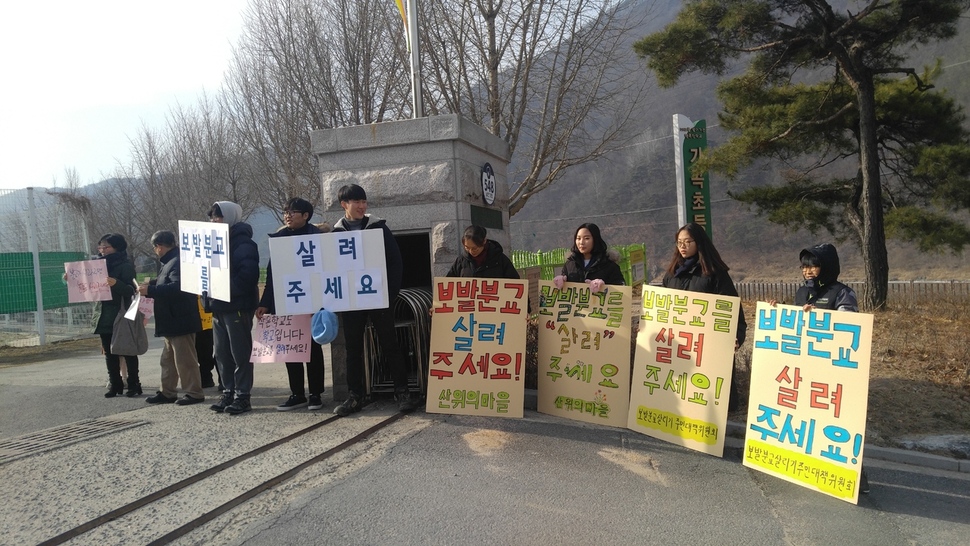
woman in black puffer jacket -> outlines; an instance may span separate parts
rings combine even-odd
[[[121,376],[120,356],[111,353],[111,344],[114,322],[117,315],[126,311],[126,303],[130,301],[135,291],[135,269],[126,252],[127,243],[123,235],[110,233],[103,236],[98,243],[99,258],[106,261],[108,277],[107,282],[111,289],[112,299],[101,302],[97,302],[93,319],[95,327],[94,333],[99,334],[108,372],[110,384],[109,391],[103,396],[110,398],[124,394],[124,382]],[[128,373],[128,387],[127,396],[132,397],[142,394],[139,376],[139,364],[137,356],[125,356]]]
[[[574,235],[574,241],[571,254],[564,263],[561,274],[553,279],[554,285],[558,288],[562,287],[562,282],[587,282],[593,292],[601,292],[605,285],[625,285],[625,280],[619,266],[609,254],[607,250],[607,245],[601,235],[599,227],[592,223],[584,223],[578,227]]]

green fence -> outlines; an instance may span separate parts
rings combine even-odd
[[[531,252],[516,250],[511,251],[511,259],[516,269],[523,271],[530,268],[539,267],[541,280],[550,280],[560,273],[562,266],[565,262],[570,250],[563,248],[551,250]],[[620,256],[619,265],[622,273],[628,286],[644,281],[646,267],[645,250],[645,245],[641,243],[626,245],[614,245],[609,248],[618,252]]]
[[[34,267],[31,253],[27,252],[0,253],[0,284],[3,288],[3,296],[0,300],[0,314],[27,312],[37,311],[37,307],[34,274]],[[86,259],[86,254],[79,252],[40,252],[39,257],[43,308],[52,309],[68,306],[67,286],[62,279],[65,262],[80,261]]]

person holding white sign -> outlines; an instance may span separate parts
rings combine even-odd
[[[161,374],[160,391],[145,401],[151,404],[175,403],[179,405],[192,405],[205,401],[202,386],[201,373],[194,338],[202,328],[201,317],[197,311],[197,295],[181,291],[181,270],[176,235],[170,231],[158,231],[152,237],[153,250],[162,265],[157,278],[146,282],[139,286],[140,295],[154,298],[155,336],[163,338],[164,344],[160,359]],[[185,395],[177,399],[177,388],[180,381]]]
[[[364,360],[364,336],[368,316],[372,322],[386,362],[392,372],[395,392],[400,411],[412,411],[420,404],[420,400],[411,396],[408,386],[408,372],[406,362],[397,343],[392,308],[402,285],[403,262],[398,245],[384,219],[367,214],[367,197],[364,189],[356,184],[341,186],[337,195],[345,216],[334,224],[333,232],[373,229],[382,229],[384,242],[389,303],[387,308],[343,312],[343,331],[347,355],[347,376],[349,395],[347,399],[333,410],[336,415],[346,416],[360,411],[366,394]]]
[[[675,247],[672,259],[663,277],[662,285],[667,288],[712,294],[718,294],[738,297],[738,292],[728,272],[730,268],[724,262],[704,228],[696,223],[688,223],[679,229],[675,236]],[[739,348],[745,339],[747,327],[743,309],[739,309],[735,348]],[[730,388],[729,411],[736,410],[739,402],[736,383],[736,374],[732,373],[732,378]]]
[[[258,247],[252,238],[253,231],[250,225],[242,221],[242,209],[238,204],[227,201],[218,201],[208,211],[211,222],[229,224],[229,245],[228,254],[230,274],[230,301],[223,301],[207,296],[206,307],[213,315],[213,330],[214,352],[224,389],[221,401],[211,406],[212,410],[236,415],[251,411],[250,397],[254,379],[254,368],[250,358],[252,351],[252,331],[254,315],[259,300],[258,285],[260,272]]]
[[[604,291],[606,285],[624,285],[625,281],[615,257],[608,252],[608,246],[602,237],[599,227],[593,223],[584,223],[578,227],[574,235],[572,253],[567,258],[563,266],[561,274],[553,278],[554,285],[558,288],[562,288],[564,282],[588,283],[593,293]]]
[[[112,299],[97,302],[92,320],[95,326],[94,332],[100,336],[110,382],[109,391],[103,396],[110,398],[124,394],[125,385],[121,375],[121,365],[120,356],[111,352],[111,345],[114,321],[119,312],[126,308],[135,291],[135,269],[127,254],[127,241],[121,234],[108,233],[99,240],[97,247],[99,258],[105,260],[108,274],[107,283],[110,287]],[[139,361],[137,356],[124,356],[128,369],[128,398],[143,394],[139,378]]]
[[[322,347],[311,339],[310,361],[305,363],[307,380],[309,388],[309,399],[307,396],[304,381],[304,362],[285,362],[291,393],[289,398],[277,407],[277,411],[289,411],[306,405],[311,411],[323,408],[322,395],[324,391],[325,375]],[[283,219],[285,225],[274,233],[269,234],[270,238],[315,234],[323,232],[315,225],[308,222],[314,213],[312,203],[298,197],[290,199],[284,204]],[[263,293],[256,311],[256,319],[262,318],[264,314],[276,315],[276,310],[272,268],[272,260],[267,265],[266,281]]]

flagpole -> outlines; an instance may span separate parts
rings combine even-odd
[[[424,112],[420,74],[421,70],[418,37],[418,24],[417,9],[416,5],[418,0],[407,0],[407,28],[408,40],[410,47],[410,60],[412,92],[412,101],[413,119],[424,117]]]

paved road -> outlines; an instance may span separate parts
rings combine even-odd
[[[409,415],[338,455],[309,467],[281,485],[263,493],[182,538],[176,544],[570,544],[880,544],[964,544],[970,533],[970,474],[866,459],[873,490],[855,506],[744,468],[736,447],[722,459],[699,454],[625,430],[593,426],[527,411],[524,419],[497,419],[417,413]],[[216,414],[203,405],[151,407],[141,399],[103,399],[103,359],[98,355],[0,369],[0,441],[93,418],[131,421],[134,426],[1,464],[0,544],[34,544],[247,451],[325,419],[334,403],[327,395],[324,412],[273,410],[287,395],[285,374],[280,366],[258,366],[253,413],[236,417]],[[145,544],[253,486],[332,447],[394,413],[394,405],[380,400],[355,416],[340,420],[79,537],[70,544]],[[157,346],[143,358],[143,383],[157,386]]]

